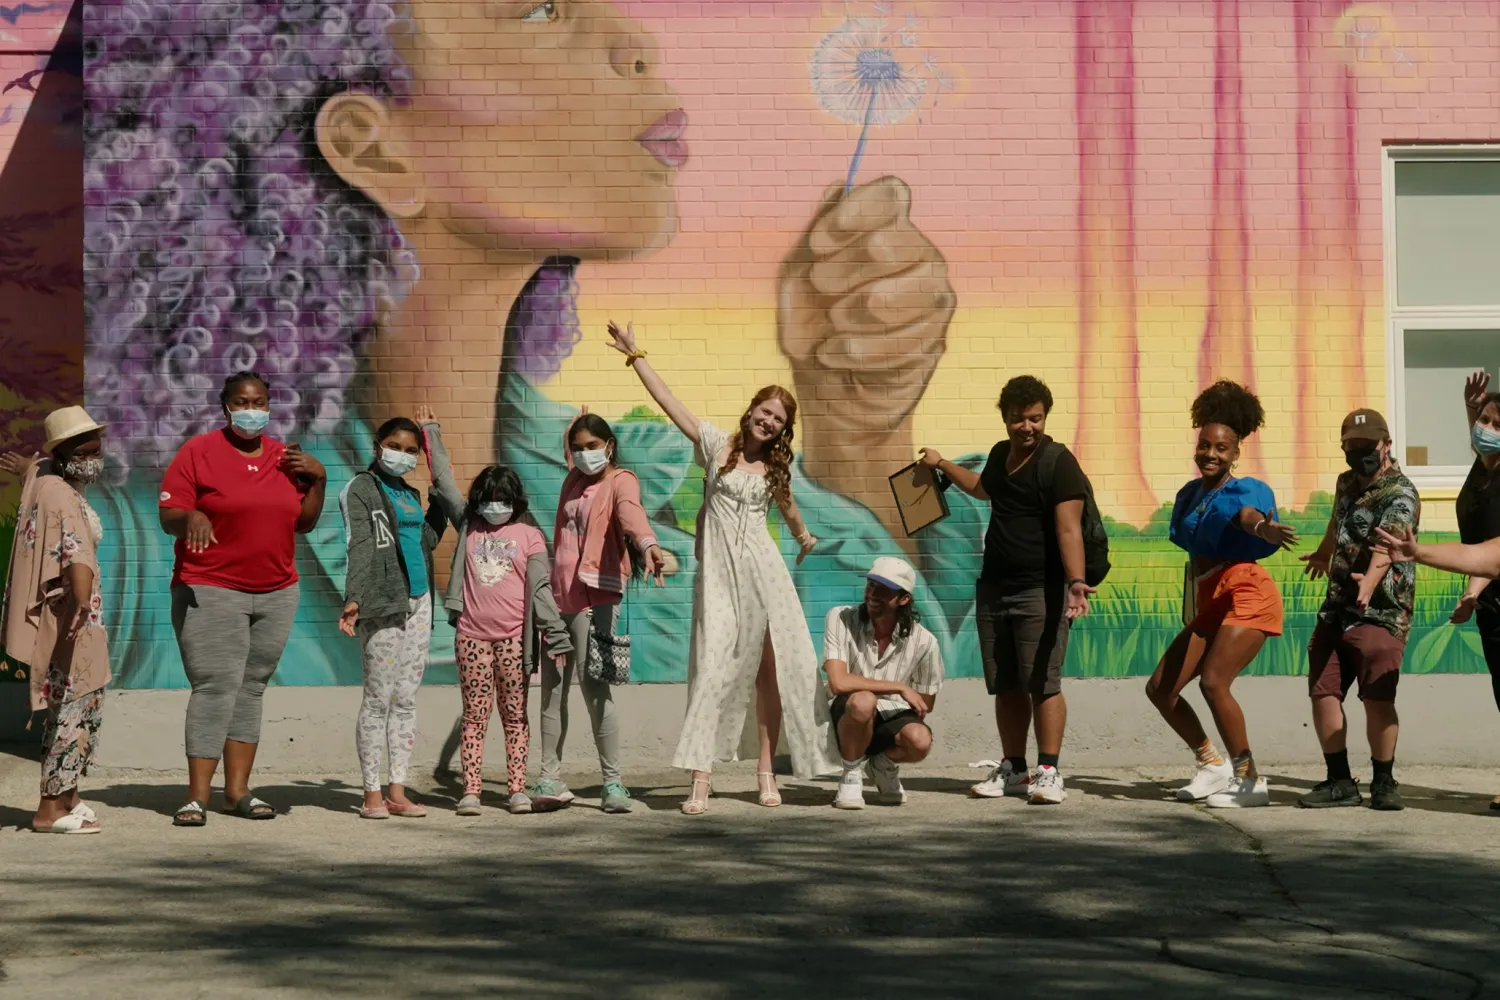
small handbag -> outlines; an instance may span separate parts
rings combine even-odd
[[[590,611],[590,621],[585,669],[590,678],[613,685],[630,683],[631,639],[628,634],[616,631],[614,625],[620,619],[616,606],[606,618],[595,611]]]
[[[1181,619],[1184,626],[1190,625],[1197,615],[1197,591],[1198,579],[1194,572],[1193,561],[1190,557],[1184,565],[1183,588]]]

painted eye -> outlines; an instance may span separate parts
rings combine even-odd
[[[557,2],[547,2],[538,5],[522,17],[522,21],[528,23],[545,23],[555,21],[558,16]]]

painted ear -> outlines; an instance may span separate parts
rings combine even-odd
[[[315,136],[320,153],[339,177],[368,196],[390,215],[397,218],[414,218],[426,208],[425,185],[406,144],[397,137],[386,104],[374,96],[346,92],[331,97],[320,107],[315,124]]]

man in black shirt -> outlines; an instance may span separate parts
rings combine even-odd
[[[1070,622],[1088,613],[1091,588],[1086,584],[1082,517],[1089,484],[1072,453],[1044,433],[1053,400],[1049,388],[1033,376],[1017,376],[1004,385],[998,407],[1007,426],[1008,440],[995,444],[981,473],[954,464],[932,449],[923,449],[923,463],[940,471],[965,492],[992,505],[981,573],[977,586],[976,618],[987,688],[996,697],[995,710],[1004,759],[973,791],[981,797],[1020,795],[1037,804],[1057,804],[1067,797],[1057,766],[1066,722],[1066,704],[1060,688]],[[1030,775],[1025,759],[1028,728],[1034,721],[1038,747],[1038,769]]]

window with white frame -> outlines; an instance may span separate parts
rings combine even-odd
[[[1418,485],[1453,486],[1461,484],[1473,460],[1462,394],[1466,377],[1477,369],[1491,374],[1491,391],[1500,391],[1500,145],[1436,147],[1386,147],[1384,161],[1384,179],[1388,372],[1393,436],[1397,456]]]

